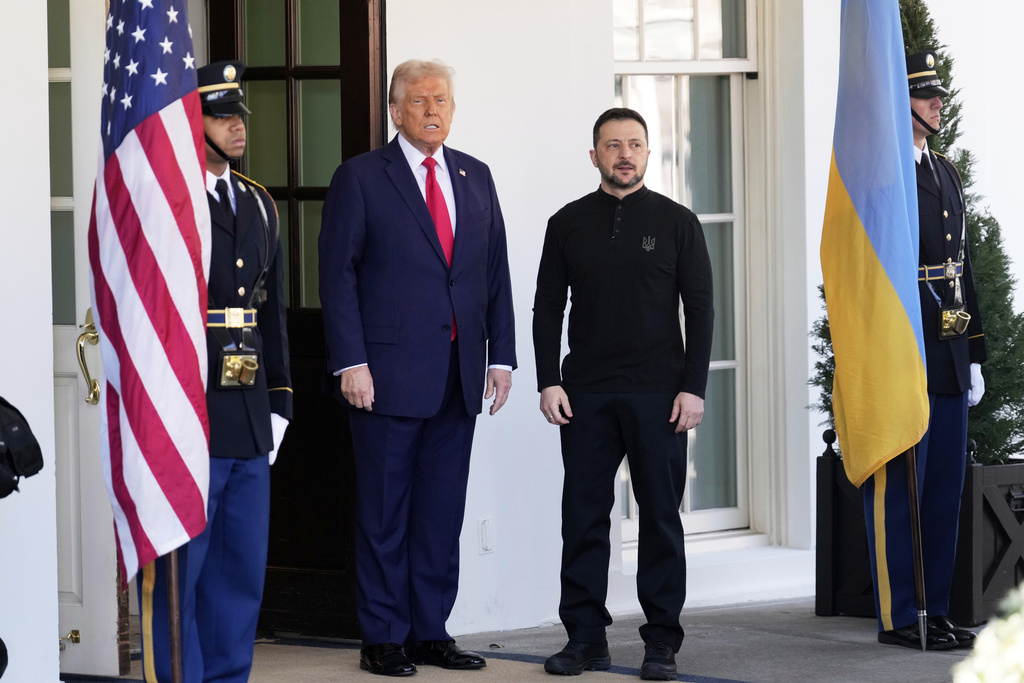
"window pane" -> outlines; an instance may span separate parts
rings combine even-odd
[[[334,173],[341,161],[341,107],[340,80],[306,80],[299,83],[299,106],[300,186],[328,186]]]
[[[67,82],[55,82],[49,84],[49,142],[51,197],[73,197],[73,183],[71,123],[71,84]]]
[[[710,372],[706,395],[704,416],[701,424],[692,431],[688,445],[690,468],[688,485],[690,492],[690,511],[737,507],[737,497],[735,373],[735,369],[723,369]]]
[[[645,178],[645,185],[676,200],[678,195],[676,188],[677,149],[675,91],[675,77],[668,76],[631,76],[628,80],[627,106],[639,112],[648,123],[649,147],[651,153]]]
[[[245,0],[244,5],[244,41],[245,51],[244,60],[247,66],[283,66],[285,62],[285,4],[279,0]]]
[[[644,58],[648,60],[685,60],[694,58],[693,39],[693,23],[694,15],[693,0],[645,0],[644,21]]]
[[[70,68],[70,27],[69,0],[47,0],[48,64],[49,68]]]
[[[301,205],[300,217],[301,223],[301,252],[300,256],[301,284],[301,306],[305,308],[319,308],[320,304],[318,288],[318,239],[321,225],[322,201],[303,201]]]
[[[331,65],[335,66],[340,64],[340,27],[339,2],[335,0],[296,0],[296,19],[298,34],[298,61],[300,65]]]
[[[74,230],[74,215],[72,211],[51,211],[51,266],[53,325],[76,325]]]
[[[614,60],[639,60],[639,31],[638,0],[613,0],[613,26]]]
[[[732,211],[732,175],[730,89],[729,76],[690,76],[688,88],[684,87],[684,94],[688,94],[689,125],[687,129],[688,147],[683,175],[689,185],[687,194],[690,198],[692,210],[699,214],[708,213],[727,213]]]
[[[735,303],[734,298],[735,277],[733,263],[733,223],[722,223],[702,224],[712,265],[715,315],[711,360],[735,360]]]
[[[728,58],[747,58],[746,14],[746,0],[722,0],[723,57]]]
[[[283,297],[287,307],[292,308],[292,302],[290,288],[290,245],[288,201],[276,201],[279,220],[279,235],[282,251],[283,275],[283,280],[284,286]]]
[[[698,0],[698,54],[700,59],[720,59],[722,55],[722,9],[721,0]]]
[[[247,169],[254,180],[265,186],[287,186],[287,178],[286,90],[284,81],[246,81],[245,86],[246,102],[253,115],[246,117],[247,135]]]

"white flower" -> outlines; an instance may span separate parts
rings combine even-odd
[[[981,631],[969,656],[953,668],[954,683],[1024,683],[1024,586],[1020,586],[1009,594],[1001,606],[1002,611],[1006,616],[993,620]]]

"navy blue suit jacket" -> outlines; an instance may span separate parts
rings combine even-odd
[[[236,212],[234,227],[215,197],[207,193],[212,225],[211,256],[209,283],[209,307],[213,309],[248,306],[253,288],[265,264],[269,261],[270,269],[264,284],[268,299],[259,307],[254,339],[259,358],[255,387],[246,389],[222,389],[218,387],[221,370],[220,356],[221,344],[210,327],[207,331],[208,363],[207,399],[210,424],[210,451],[212,457],[249,458],[267,454],[273,447],[271,411],[291,420],[292,409],[286,317],[286,304],[283,293],[283,255],[277,235],[277,215],[273,201],[267,192],[233,171],[231,178],[235,186]],[[262,202],[270,230],[265,229],[257,201]],[[241,330],[231,329],[229,333],[237,345],[241,340]]]
[[[942,341],[939,337],[940,308],[954,305],[953,291],[945,281],[919,282],[929,393],[938,394],[959,394],[971,388],[970,363],[983,363],[987,356],[970,255],[965,243],[963,274],[961,282],[964,302],[971,319],[966,333],[957,338]],[[958,261],[965,209],[958,173],[955,168],[944,156],[932,154],[941,186],[937,186],[926,161],[918,164],[917,177],[920,230],[920,265],[935,266],[949,261]]]
[[[451,324],[453,313],[457,324],[462,393],[469,416],[481,413],[487,364],[516,366],[513,304],[504,224],[491,174],[484,162],[444,146],[445,161],[452,181],[457,212],[452,264],[448,266],[425,202],[396,136],[388,145],[346,161],[336,171],[325,202],[319,244],[320,295],[328,349],[328,378],[340,399],[339,380],[333,372],[367,362],[374,384],[374,413],[422,419],[434,415],[442,402],[451,350]]]

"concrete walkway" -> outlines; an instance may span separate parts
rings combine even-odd
[[[951,683],[951,668],[968,654],[963,650],[925,653],[907,648],[877,644],[874,619],[814,616],[814,597],[684,610],[681,620],[687,634],[677,658],[679,680],[694,683]],[[451,672],[426,666],[411,680],[468,683],[613,683],[637,679],[644,649],[637,630],[644,619],[640,616],[617,618],[608,633],[613,669],[607,673],[586,672],[576,680],[549,676],[543,672],[542,661],[564,645],[566,637],[561,625],[512,631],[474,634],[458,637],[459,645],[489,657],[488,668],[471,672]],[[251,679],[252,683],[322,683],[344,681],[379,683],[385,679],[358,670],[358,643],[281,639],[258,640]],[[66,677],[69,682],[142,681],[141,664],[136,658],[130,675],[117,679]]]
[[[968,650],[926,652],[878,643],[875,619],[815,616],[813,596],[791,600],[683,610],[681,621],[687,634],[676,660],[682,681],[718,680],[760,683],[909,683],[914,682],[951,683],[951,668],[968,654]],[[563,647],[566,637],[561,626],[459,637],[459,645],[482,652],[511,653],[536,656],[540,660]],[[637,630],[643,617],[618,618],[608,633],[612,664],[638,671],[644,650]]]

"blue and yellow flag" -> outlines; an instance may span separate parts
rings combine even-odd
[[[848,478],[858,486],[891,459],[918,442],[927,428],[929,410],[921,313],[918,288],[919,231],[911,112],[898,0],[843,0],[837,109],[832,158],[820,254],[828,316],[836,364],[833,397],[835,424]]]

